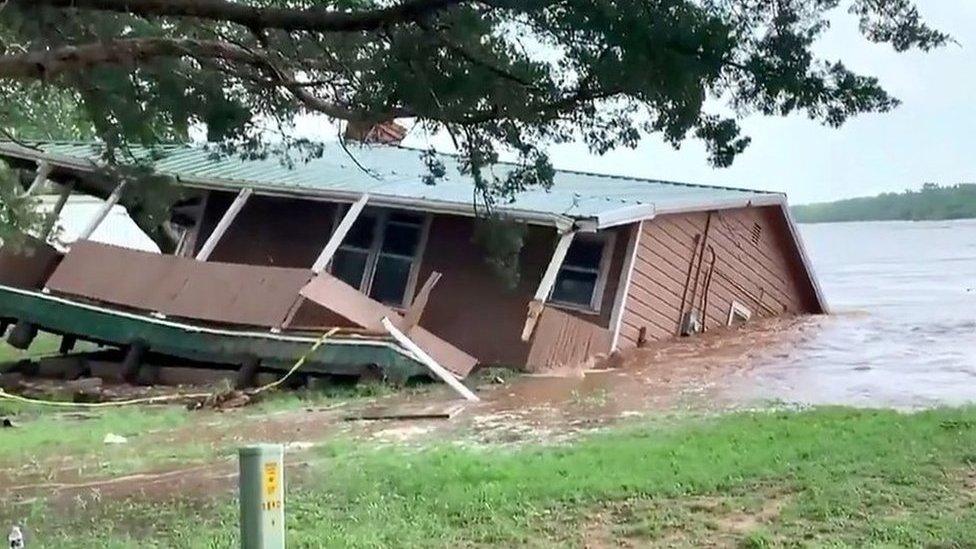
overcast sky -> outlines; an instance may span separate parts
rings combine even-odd
[[[824,127],[801,116],[786,118],[752,117],[742,122],[745,133],[753,138],[750,148],[728,169],[710,169],[705,151],[699,142],[689,141],[677,152],[654,136],[647,138],[637,150],[618,150],[601,157],[591,156],[581,143],[555,147],[550,151],[555,167],[690,182],[786,191],[794,204],[874,194],[920,187],[923,182],[952,183],[976,181],[976,0],[916,0],[928,22],[949,33],[960,43],[927,54],[916,52],[897,54],[888,46],[871,44],[859,36],[855,17],[840,16],[817,49],[828,59],[842,59],[850,69],[879,77],[884,87],[904,103],[890,113],[865,115],[850,120],[840,130]],[[412,132],[404,144],[425,146],[425,137]]]

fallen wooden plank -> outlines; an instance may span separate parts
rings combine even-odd
[[[348,414],[342,418],[346,421],[404,420],[437,419],[452,419],[466,408],[466,402],[450,401],[452,402],[423,403],[389,406],[377,406]]]
[[[453,373],[443,367],[428,354],[419,346],[399,330],[387,317],[382,318],[382,324],[393,337],[399,343],[412,353],[438,377],[469,401],[480,401],[480,398],[458,380]]]
[[[334,313],[343,319],[368,330],[379,332],[388,332],[382,321],[388,317],[397,326],[403,319],[395,310],[365,295],[357,289],[323,271],[300,290],[301,295]],[[410,331],[410,339],[437,363],[458,376],[463,377],[467,376],[477,363],[477,359],[473,357],[421,327],[417,326]]]

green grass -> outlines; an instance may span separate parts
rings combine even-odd
[[[58,351],[60,343],[60,337],[44,333],[40,333],[35,339],[31,346],[28,350],[20,350],[13,347],[0,340],[0,365],[24,359],[41,357],[47,355],[54,354]]]
[[[94,412],[84,411],[84,416],[68,416],[54,412],[49,407],[39,411],[33,406],[20,406],[18,415],[13,418],[19,423],[17,428],[0,430],[0,465],[18,463],[39,462],[53,455],[61,457],[80,457],[105,451],[104,437],[111,432],[135,440],[147,434],[180,426],[188,420],[188,411],[174,407],[151,407],[106,409]]]
[[[448,444],[410,450],[369,447],[339,441],[319,450],[315,464],[290,481],[287,500],[289,547],[527,545],[532,546],[604,544],[623,539],[637,545],[699,545],[711,543],[747,547],[794,546],[970,546],[976,537],[976,409],[948,409],[914,413],[831,408],[814,410],[743,413],[642,426],[605,433],[568,445],[509,448],[464,447]],[[236,533],[235,504],[229,494],[198,502],[151,502],[137,499],[100,505],[66,515],[35,508],[29,520],[49,536],[36,546],[151,546],[234,547]]]

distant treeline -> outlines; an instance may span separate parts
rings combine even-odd
[[[920,190],[910,190],[900,193],[885,193],[875,196],[841,200],[833,202],[794,206],[793,211],[798,221],[811,223],[828,222],[896,220],[940,220],[976,218],[976,184],[971,183],[943,186],[927,182]]]

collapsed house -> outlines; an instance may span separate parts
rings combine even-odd
[[[475,241],[479,223],[473,180],[450,155],[440,157],[447,171],[433,186],[427,183],[429,168],[419,151],[385,143],[353,146],[325,145],[322,157],[288,166],[274,158],[217,157],[199,146],[161,146],[152,167],[198,197],[180,210],[183,228],[175,253],[166,256],[88,241],[99,220],[98,216],[65,253],[35,239],[32,254],[5,252],[0,259],[0,320],[15,325],[8,338],[23,347],[39,329],[64,336],[66,350],[75,339],[131,349],[130,368],[146,350],[188,360],[245,367],[287,368],[326,330],[340,328],[307,360],[310,371],[351,374],[376,366],[397,379],[429,373],[423,354],[461,379],[477,364],[514,366],[529,371],[572,365],[658,341],[764,317],[826,312],[826,306],[783,194],[557,170],[551,190],[530,189],[495,207],[495,213],[523,226],[517,284],[499,277],[486,263],[486,249]],[[31,188],[50,180],[67,192],[89,192],[117,202],[125,183],[97,181],[99,151],[89,143],[44,142],[29,146],[0,142],[0,156],[15,167],[36,171]],[[499,164],[491,170],[502,175],[513,167]]]

